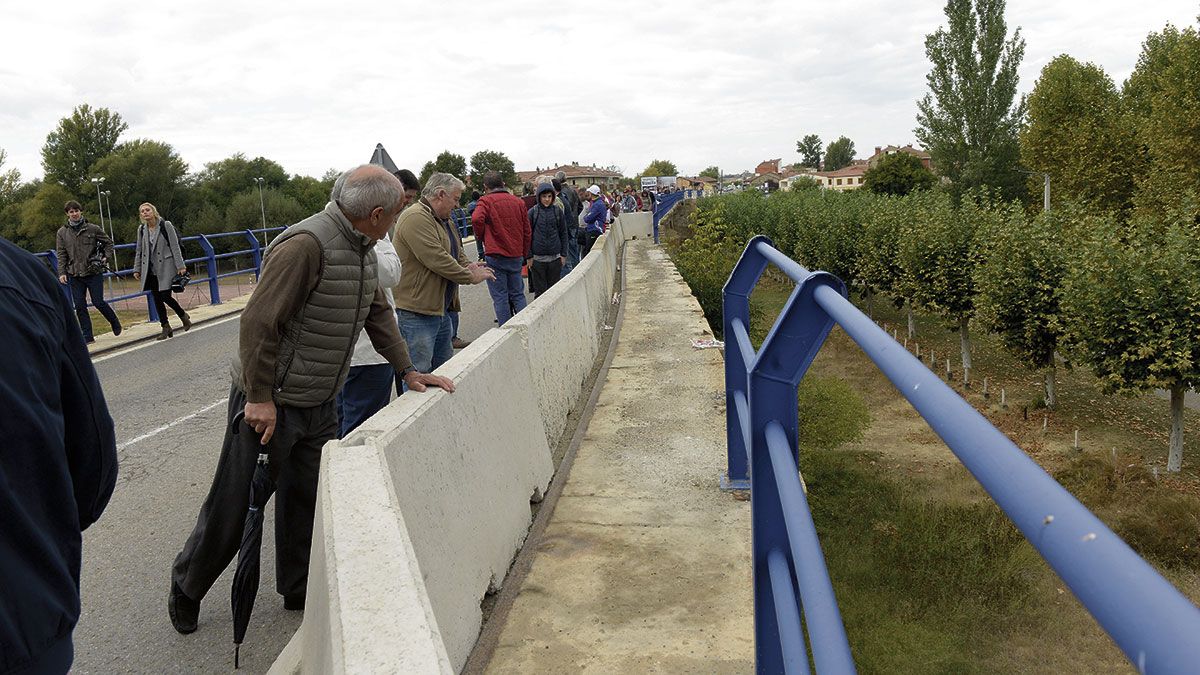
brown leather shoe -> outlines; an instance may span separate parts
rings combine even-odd
[[[471,344],[471,341],[463,340],[455,336],[452,340],[452,345],[453,349],[461,349],[466,347]]]

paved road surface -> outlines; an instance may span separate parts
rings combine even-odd
[[[221,444],[229,384],[228,363],[237,346],[238,319],[232,317],[197,327],[170,340],[145,344],[96,359],[96,366],[116,425],[120,471],[115,493],[102,519],[85,533],[82,578],[83,611],[75,633],[76,673],[155,672],[218,672],[232,669],[233,651],[229,596],[233,565],[203,600],[198,632],[184,637],[172,629],[166,611],[170,565],[192,526],[211,480]],[[266,670],[300,624],[301,613],[284,611],[281,598],[274,591],[273,508],[268,506],[261,586],[242,653],[243,672],[258,673]],[[471,340],[496,324],[485,285],[462,288],[463,313],[460,336]]]

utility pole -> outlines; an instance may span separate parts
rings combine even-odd
[[[111,191],[105,190],[101,193],[104,197],[104,206],[107,210],[107,216],[110,228],[115,246],[115,227],[113,223],[114,222],[111,214],[111,199],[110,197]],[[114,247],[113,258],[113,264],[115,268],[114,272],[119,271],[120,267],[117,257],[117,252]]]

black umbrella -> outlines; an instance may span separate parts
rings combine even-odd
[[[389,172],[394,174],[399,170],[388,153],[384,148],[381,143],[377,143],[376,147],[373,153],[369,163],[383,167]]]
[[[275,482],[271,476],[268,453],[265,447],[259,455],[251,483],[249,506],[245,521],[231,592],[231,603],[235,649],[235,669],[240,668],[240,645],[244,639],[260,582],[261,550],[263,530],[263,511],[271,495],[275,490]],[[233,419],[233,433],[237,433],[244,414],[240,411]]]

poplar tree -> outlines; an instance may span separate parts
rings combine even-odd
[[[927,76],[929,91],[918,103],[916,137],[929,152],[935,171],[950,180],[956,196],[979,186],[997,187],[1005,200],[1021,197],[1025,191],[1024,177],[1017,169],[1019,150],[1017,135],[1024,112],[1023,102],[1016,101],[1019,66],[1024,54],[1025,43],[1018,28],[1009,38],[1004,17],[1005,0],[948,0],[944,9],[949,24],[926,37],[926,54],[933,66]]]

